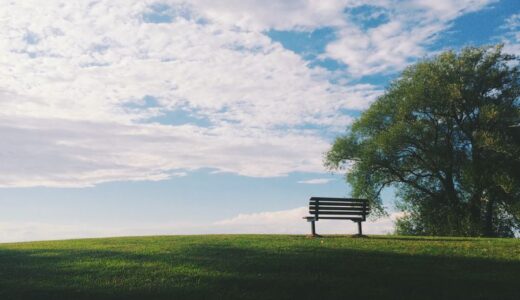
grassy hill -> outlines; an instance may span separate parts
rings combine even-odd
[[[342,236],[330,236],[312,240],[303,236],[265,235],[211,235],[207,236],[170,236],[72,240],[64,241],[0,244],[0,299],[359,299],[520,299],[520,239],[414,238],[391,236],[371,236],[367,238],[354,238]]]

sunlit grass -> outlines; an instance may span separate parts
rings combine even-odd
[[[353,238],[346,236],[330,236],[316,239],[290,235],[210,235],[206,236],[170,236],[97,239],[7,244],[0,244],[0,299],[236,299],[344,299],[348,298],[419,299],[473,298],[478,299],[520,299],[520,239],[414,238],[391,236],[371,236],[367,238]]]

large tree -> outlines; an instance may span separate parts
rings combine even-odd
[[[383,213],[380,196],[382,190],[391,186],[397,190],[398,206],[406,215],[397,222],[397,231],[406,234],[483,236],[512,236],[520,227],[520,74],[518,57],[502,53],[501,45],[492,47],[468,47],[459,52],[448,51],[430,59],[426,59],[406,69],[371,106],[353,124],[344,135],[337,138],[325,158],[325,165],[333,170],[347,167],[347,180],[353,188],[354,196],[369,198],[376,212]]]

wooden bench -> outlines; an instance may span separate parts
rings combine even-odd
[[[339,198],[315,197],[311,197],[309,201],[309,212],[311,216],[304,217],[307,221],[311,223],[312,236],[317,236],[315,228],[315,222],[321,219],[346,220],[350,220],[358,223],[358,234],[362,236],[362,229],[361,222],[365,221],[369,211],[368,201],[365,199]]]

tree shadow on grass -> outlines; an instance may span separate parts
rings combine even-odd
[[[518,276],[520,272],[520,263],[480,259],[419,255],[408,255],[371,251],[317,247],[265,249],[254,245],[233,245],[209,243],[190,245],[174,251],[138,252],[110,250],[66,250],[62,249],[0,250],[0,299],[297,299],[465,299],[519,299]]]

